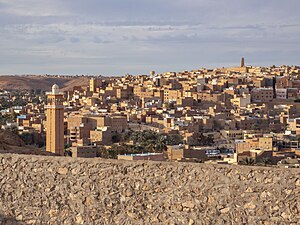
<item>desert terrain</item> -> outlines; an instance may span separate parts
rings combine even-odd
[[[84,76],[20,76],[2,75],[4,76],[0,76],[0,91],[1,89],[10,90],[21,90],[40,89],[44,91],[46,91],[50,90],[52,85],[56,84],[64,91],[71,90],[75,86],[84,86],[89,84],[89,79],[91,78]]]

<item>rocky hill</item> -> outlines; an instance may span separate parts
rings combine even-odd
[[[21,138],[17,135],[7,130],[0,130],[0,151],[3,150],[7,150],[11,148],[18,147],[24,147],[25,145],[25,144]]]
[[[62,90],[70,90],[75,86],[85,86],[89,84],[89,77],[82,76],[74,77],[64,77],[52,76],[54,77],[48,76],[0,76],[0,91],[1,89],[10,90],[21,90],[40,89],[46,91],[50,90],[52,85],[55,84],[59,85]]]
[[[53,157],[0,154],[0,223],[25,224],[186,224],[192,225],[203,224],[253,224],[257,225],[286,224],[299,224],[300,218],[300,186],[299,169],[288,169],[236,166],[157,162],[132,162],[96,159],[77,159],[62,157]]]
[[[31,146],[25,145],[24,141],[17,135],[7,130],[0,130],[0,154],[7,153],[21,154],[40,155],[53,155],[52,153],[41,151],[41,149],[34,146]]]

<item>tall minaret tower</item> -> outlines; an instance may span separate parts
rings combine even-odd
[[[241,59],[241,67],[245,67],[245,60],[243,56]]]
[[[46,151],[54,153],[60,155],[64,155],[64,110],[63,101],[64,97],[62,92],[59,92],[59,87],[55,83],[52,87],[52,92],[47,92],[47,104],[45,107],[47,111],[46,114]]]

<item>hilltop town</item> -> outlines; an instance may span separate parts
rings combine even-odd
[[[35,146],[41,153],[50,152],[54,154],[76,157],[92,157],[112,158],[123,160],[149,160],[254,165],[274,165],[286,167],[299,167],[300,147],[300,66],[282,66],[260,67],[246,66],[243,58],[239,67],[210,69],[204,68],[190,71],[158,73],[151,71],[149,75],[132,76],[128,74],[121,77],[91,77],[88,85],[73,86],[72,90],[62,91],[54,84],[52,92],[46,93],[39,89],[12,91],[3,89],[0,93],[1,124],[2,129],[17,134],[25,144]],[[47,119],[56,108],[61,110],[60,121]],[[61,139],[52,135],[56,132],[61,133]],[[52,148],[60,148],[59,152],[51,151]],[[46,141],[46,133],[52,133]]]

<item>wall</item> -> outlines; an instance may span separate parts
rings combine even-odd
[[[297,224],[300,220],[300,186],[299,169],[284,169],[255,167],[227,166],[183,163],[135,162],[94,159],[78,159],[59,157],[33,156],[2,154],[0,158],[0,211],[0,221],[22,221],[26,224],[266,224]]]

